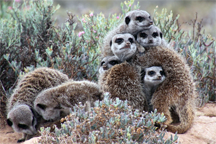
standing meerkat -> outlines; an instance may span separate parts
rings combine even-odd
[[[143,90],[145,95],[147,99],[148,104],[148,108],[149,112],[154,111],[153,108],[153,107],[151,103],[151,99],[153,94],[157,88],[165,79],[165,74],[161,66],[154,66],[146,68],[140,73],[142,73],[141,80],[142,82],[143,80]]]
[[[8,98],[7,107],[7,124],[13,128],[15,132],[22,132],[23,134],[23,138],[17,141],[20,142],[24,141],[29,138],[33,135],[37,133],[37,130],[40,123],[40,117],[33,108],[33,102],[38,93],[44,89],[60,84],[68,80],[68,76],[64,74],[57,70],[52,69],[43,67],[44,68],[38,68],[33,71],[28,73],[21,78],[18,83],[13,93],[9,99]]]
[[[103,92],[108,92],[111,94],[111,98],[115,98],[117,97],[122,100],[128,100],[129,105],[130,105],[134,108],[138,109],[142,111],[148,111],[148,108],[146,98],[142,90],[140,73],[140,69],[135,66],[130,64],[126,62],[123,63],[115,65],[103,73],[99,75],[99,80],[98,82]]]
[[[152,26],[153,22],[149,13],[143,10],[134,10],[129,12],[128,12],[124,18],[124,22],[120,24],[117,28],[115,28],[112,30],[108,32],[103,41],[104,42],[102,48],[102,53],[103,57],[110,56],[114,55],[113,54],[110,48],[110,42],[112,39],[114,35],[122,33],[129,33],[133,35],[135,35],[140,31],[145,30],[143,29],[148,29]]]
[[[55,87],[49,88],[39,93],[34,102],[34,107],[37,112],[46,120],[57,120],[69,114],[70,110],[75,104],[79,104],[79,102],[83,102],[81,103],[84,104],[88,101],[91,104],[97,100],[102,100],[102,93],[100,90],[99,85],[93,82],[87,81],[68,81],[64,83]]]
[[[163,35],[161,31],[158,27],[153,25],[152,27],[151,25],[151,28],[143,30],[137,34],[137,42],[144,47],[149,47],[158,46],[162,45],[160,46],[167,46],[168,48],[168,45],[164,38],[163,39]]]
[[[154,109],[157,109],[159,113],[164,113],[167,119],[165,123],[167,125],[167,129],[173,133],[178,132],[179,134],[184,133],[191,127],[194,118],[195,102],[196,93],[193,78],[190,72],[189,66],[187,65],[185,60],[178,53],[173,50],[166,47],[160,46],[155,47],[145,47],[145,53],[139,57],[139,65],[142,67],[161,66],[165,73],[166,77],[164,81],[158,87],[155,91],[152,96],[151,103]],[[179,120],[175,120],[175,117],[172,117],[175,112],[178,116]],[[174,122],[179,121],[178,124]]]

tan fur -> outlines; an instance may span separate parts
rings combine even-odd
[[[68,81],[64,83],[55,87],[50,88],[43,91],[39,94],[38,95],[34,102],[34,107],[37,112],[46,120],[56,120],[69,114],[69,109],[80,102],[82,102],[82,104],[84,104],[88,101],[92,105],[97,100],[102,100],[102,92],[101,92],[99,87],[96,83],[88,81]]]
[[[124,18],[124,22],[123,22],[117,27],[108,32],[106,36],[104,38],[103,42],[104,42],[102,46],[101,53],[102,51],[102,57],[110,56],[114,55],[111,50],[110,47],[110,42],[112,39],[114,35],[124,33],[129,33],[133,35],[135,35],[140,31],[145,29],[149,29],[153,23],[153,21],[152,21],[149,13],[143,10],[134,10],[127,13],[126,14]],[[146,19],[141,22],[135,19],[139,16],[143,17]],[[126,22],[126,18],[129,18],[130,20],[130,21],[127,25]]]
[[[32,108],[33,108],[33,102],[38,93],[42,91],[43,89],[55,86],[68,80],[68,76],[64,74],[57,70],[52,69],[43,67],[44,68],[38,68],[33,71],[28,73],[21,78],[18,83],[13,93],[9,99],[8,98],[7,109],[7,120],[11,125],[16,132],[22,132],[25,134],[31,135],[36,133],[35,125],[38,123],[38,119],[37,121],[38,116]],[[28,126],[29,128],[24,130],[19,128],[18,124],[24,124]],[[32,122],[34,118],[34,124],[33,126]]]
[[[126,62],[123,63],[115,65],[110,69],[104,72],[103,74],[99,75],[99,85],[100,85],[103,92],[108,92],[111,94],[111,98],[117,98],[117,97],[122,100],[128,100],[129,105],[130,105],[134,108],[138,109],[142,111],[147,111],[148,109],[147,102],[144,93],[142,92],[142,88],[140,80],[141,80],[140,75],[140,69],[135,66],[130,64]]]
[[[184,59],[176,52],[166,47],[157,46],[157,47],[146,48],[145,54],[139,57],[139,64],[143,67],[158,66],[162,66],[166,76],[166,78],[162,84],[157,88],[152,97],[151,103],[152,103],[154,109],[157,109],[159,113],[164,113],[167,119],[168,120],[164,123],[168,125],[167,129],[172,132],[185,133],[191,126],[194,118],[195,100],[196,95],[194,82],[192,77],[190,73],[190,70]],[[181,122],[177,123],[176,115],[179,119]]]

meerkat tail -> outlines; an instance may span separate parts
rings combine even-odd
[[[193,122],[194,117],[194,113],[191,108],[186,108],[188,109],[184,108],[186,109],[182,108],[185,110],[180,110],[176,109],[178,114],[180,115],[179,117],[180,123],[174,124],[176,123],[172,123],[167,126],[167,130],[173,132],[173,133],[177,132],[178,134],[182,134],[186,132],[191,126]]]

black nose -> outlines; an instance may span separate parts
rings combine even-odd
[[[151,21],[150,20],[149,25],[152,25],[153,23],[153,21]]]
[[[149,40],[149,43],[153,43],[153,40]]]

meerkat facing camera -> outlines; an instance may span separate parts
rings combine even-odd
[[[163,35],[161,31],[158,27],[153,25],[153,26],[150,27],[152,28],[146,29],[142,31],[137,34],[137,42],[143,46],[143,47],[147,47],[160,46],[160,45],[163,46],[167,46],[168,48],[168,45],[164,38],[163,39]]]
[[[46,120],[57,120],[69,114],[70,110],[75,104],[79,104],[79,102],[83,102],[81,103],[84,104],[88,101],[91,105],[97,100],[102,100],[102,93],[100,90],[99,85],[93,82],[87,81],[68,81],[66,82],[61,84],[55,87],[49,88],[39,93],[34,102],[34,107],[37,112]]]
[[[9,99],[8,98],[7,107],[7,124],[13,128],[15,132],[22,132],[23,134],[23,138],[17,141],[20,142],[24,141],[29,138],[33,135],[37,133],[37,129],[39,128],[41,118],[33,108],[33,102],[38,93],[44,89],[50,87],[55,86],[68,80],[68,76],[64,74],[57,70],[52,69],[43,67],[44,68],[38,68],[33,71],[26,74],[19,80],[17,85],[13,93]]]
[[[151,103],[154,109],[157,109],[159,113],[164,113],[167,119],[165,123],[167,125],[167,129],[173,133],[178,132],[179,134],[184,133],[191,127],[194,118],[195,112],[195,98],[197,95],[195,90],[195,86],[192,75],[191,75],[189,67],[184,59],[178,53],[173,50],[166,47],[160,46],[154,47],[145,47],[145,53],[139,57],[138,62],[141,67],[161,66],[165,73],[166,77],[164,81],[159,85],[155,91],[152,96]],[[177,115],[178,120],[175,120],[176,117],[173,117],[173,115]]]
[[[154,111],[153,108],[152,104],[151,103],[151,99],[153,94],[157,88],[165,79],[165,74],[161,66],[153,66],[151,67],[145,68],[142,73],[141,80],[143,80],[143,90],[145,95],[147,99],[148,104],[148,108],[149,112]]]
[[[103,42],[104,42],[102,46],[102,53],[103,57],[110,56],[114,55],[113,54],[110,48],[110,42],[112,39],[114,35],[122,33],[129,33],[133,35],[135,35],[140,31],[145,29],[149,29],[153,24],[153,20],[151,18],[150,14],[147,12],[143,10],[134,10],[129,12],[128,12],[124,18],[124,22],[120,24],[117,28],[115,28],[107,33],[107,34],[104,38]]]
[[[137,48],[134,36],[128,33],[123,33],[125,34],[117,34],[113,37],[111,43],[110,41],[110,46],[112,51],[114,55],[118,57],[121,61],[124,61],[130,59],[134,54],[135,56],[136,50],[137,52]]]

